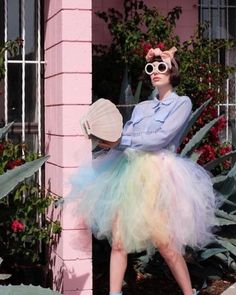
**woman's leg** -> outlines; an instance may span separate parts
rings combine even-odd
[[[127,266],[127,253],[124,251],[123,246],[121,239],[119,235],[119,228],[118,215],[117,215],[113,223],[112,234],[113,239],[110,260],[110,293],[121,293],[123,282],[124,277]]]
[[[172,249],[166,245],[162,245],[164,246],[158,246],[158,249],[161,255],[164,259],[169,267],[175,279],[183,292],[184,295],[192,295],[193,293],[190,277],[186,263],[182,255],[176,251]]]
[[[110,293],[120,293],[122,289],[122,286],[125,273],[127,265],[127,253],[123,250],[114,246],[112,248],[110,260]]]

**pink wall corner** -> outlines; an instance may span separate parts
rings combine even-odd
[[[64,197],[69,194],[71,188],[68,177],[75,171],[73,167],[78,167],[85,156],[91,157],[91,143],[84,138],[79,130],[79,118],[85,109],[84,105],[91,104],[91,74],[92,70],[91,49],[91,9],[92,1],[74,0],[45,0],[45,107],[46,153],[51,156],[46,165],[45,173],[46,186],[52,193]],[[53,275],[53,281],[54,289],[71,293],[92,294],[91,237],[80,218],[71,218],[71,210],[69,215],[68,206],[64,209],[58,208],[48,212],[48,219],[60,219],[63,226],[70,230],[63,229],[61,239],[51,254],[51,268]]]
[[[60,167],[65,168],[79,167],[80,164],[86,162],[90,158],[91,148],[91,144],[90,140],[86,139],[82,136],[53,136],[47,133],[46,138],[46,144],[48,148],[46,153],[51,156],[49,162]]]
[[[92,251],[91,232],[85,229],[83,230],[62,230],[58,243],[56,243],[52,246],[52,250],[57,253],[60,253],[60,257],[64,260],[73,260],[88,259],[92,259]]]
[[[52,250],[50,266],[53,273],[54,280],[53,281],[53,289],[63,293],[69,291],[79,291],[86,290],[88,291],[92,289],[92,263],[91,259],[77,260],[70,261],[64,260],[53,251]]]
[[[52,17],[62,9],[62,0],[44,0],[44,18],[46,22],[48,19]]]
[[[91,10],[92,8],[92,1],[84,0],[61,0],[62,2],[63,9],[74,9],[87,10]]]
[[[91,295],[93,294],[93,290],[84,290],[80,291],[64,291],[64,295]]]
[[[47,106],[55,105],[68,104],[87,104],[91,102],[92,98],[92,73],[64,73],[45,79],[45,91],[47,94]]]
[[[47,21],[46,26],[50,26],[50,32],[46,33],[45,44],[45,50],[63,41],[86,41],[91,42],[91,19],[92,15],[90,10],[63,10]]]
[[[46,127],[45,134],[61,135],[70,136],[75,135],[73,136],[83,135],[80,122],[82,118],[86,113],[88,109],[88,105],[58,105],[60,106],[51,107],[47,107],[45,111],[45,117]],[[56,120],[60,124],[55,125],[54,120]],[[51,118],[55,119],[53,120],[51,119]]]
[[[63,293],[64,294],[67,292],[71,292],[92,291],[92,263],[91,259],[78,260],[69,261],[71,260],[63,260],[59,255],[52,251],[51,255],[50,268],[52,272],[53,278],[53,289]]]
[[[92,45],[90,42],[75,42],[65,41],[62,43],[60,43],[56,46],[50,47],[45,53],[46,66],[45,67],[45,76],[46,78],[51,76],[56,75],[63,73],[91,73],[92,71],[91,55]]]
[[[90,259],[80,260],[76,259],[78,260],[65,260],[64,263],[65,267],[64,272],[64,291],[71,290],[75,290],[73,291],[80,290],[91,290],[92,288],[92,275],[91,277],[92,269],[92,260]]]
[[[92,15],[90,10],[64,10],[62,13],[62,21],[64,25],[63,24],[62,31],[62,40],[88,41],[91,42],[92,36],[92,32],[91,28],[92,24]]]

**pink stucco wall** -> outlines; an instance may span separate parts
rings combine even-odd
[[[90,143],[83,138],[79,125],[80,118],[91,102],[91,46],[92,42],[91,21],[91,0],[45,0],[45,126],[45,143],[46,153],[51,156],[45,167],[46,187],[52,193],[66,198],[70,190],[69,178],[78,166],[85,155],[90,155]],[[51,248],[51,261],[50,265],[53,277],[53,288],[69,295],[92,295],[92,287],[91,235],[76,214],[72,213],[71,208],[64,206],[63,210],[59,209],[49,212],[48,218],[60,220],[63,230],[58,243]]]
[[[198,0],[146,0],[144,3],[150,7],[157,7],[160,12],[165,15],[172,9],[177,6],[181,6],[183,12],[177,22],[176,31],[175,29],[176,34],[180,36],[180,40],[183,41],[187,40],[193,33],[196,28],[198,21]],[[123,5],[123,0],[111,0],[113,1],[105,0],[93,0],[93,15],[92,19],[93,25],[93,44],[109,44],[111,41],[111,37],[104,21],[98,18],[95,14],[96,11],[107,11],[108,8],[114,8],[118,10],[122,11]]]

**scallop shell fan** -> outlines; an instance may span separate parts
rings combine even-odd
[[[114,142],[118,140],[121,136],[123,124],[123,120],[121,115],[119,111],[115,105],[110,101],[106,99],[100,98],[90,106],[86,116],[83,117],[81,121],[81,126],[85,136],[88,138],[92,136],[104,140]]]

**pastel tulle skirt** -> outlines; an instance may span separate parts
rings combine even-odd
[[[111,244],[114,243],[122,247],[129,253],[152,249],[159,246],[169,246],[183,253],[186,245],[193,247],[202,248],[213,239],[212,228],[217,224],[214,213],[216,205],[215,197],[210,177],[202,167],[188,159],[182,158],[169,151],[165,150],[156,153],[137,151],[130,149],[123,151],[113,150],[103,157],[93,160],[90,167],[81,167],[78,172],[73,178],[73,195],[79,200],[77,209],[95,236],[99,239],[107,238]]]

